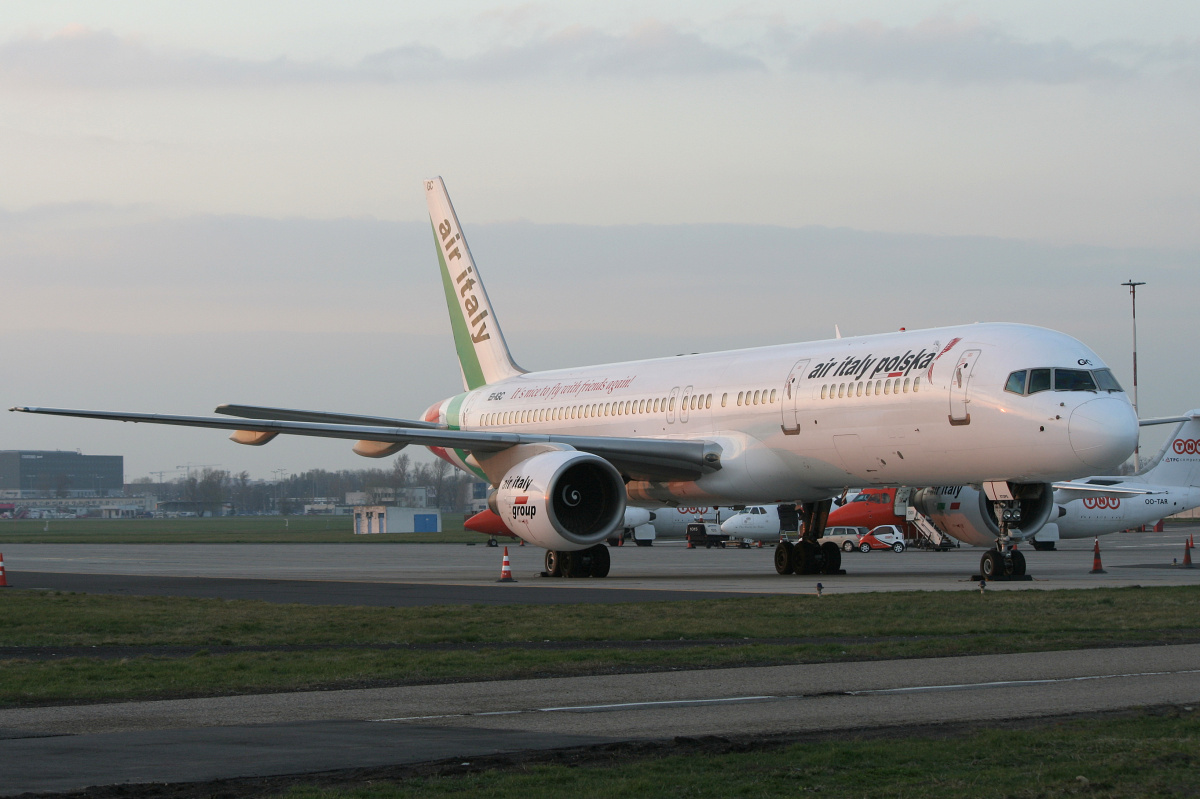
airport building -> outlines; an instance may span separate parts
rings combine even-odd
[[[97,497],[122,496],[124,488],[123,456],[85,455],[72,451],[44,451],[10,450],[0,452],[0,499],[15,499]]]

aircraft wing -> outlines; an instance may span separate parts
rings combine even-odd
[[[498,452],[520,444],[557,443],[606,458],[624,475],[637,480],[670,481],[692,480],[721,468],[721,448],[717,443],[703,440],[653,439],[455,430],[401,425],[340,424],[327,421],[299,421],[276,419],[238,419],[148,414],[20,406],[10,411],[131,422],[308,436],[450,448],[482,453]],[[296,411],[311,418],[319,417],[322,413]]]
[[[1054,498],[1055,502],[1062,504],[1083,498],[1096,497],[1113,497],[1117,498],[1164,493],[1160,490],[1133,487],[1128,485],[1066,481],[1052,484],[1055,493]]]
[[[222,404],[215,409],[215,413],[250,419],[309,422],[322,422],[340,424],[382,426],[427,429],[448,429],[445,425],[431,422],[412,420],[290,409],[234,404]]]

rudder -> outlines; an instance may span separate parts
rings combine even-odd
[[[1200,487],[1200,410],[1194,410],[1185,415],[1192,417],[1178,425],[1152,463],[1139,473],[1139,477],[1152,484],[1160,485]]]

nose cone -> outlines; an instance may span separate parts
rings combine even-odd
[[[734,534],[743,521],[743,517],[739,514],[721,523],[720,528],[723,534]]]
[[[1136,415],[1127,399],[1110,396],[1091,400],[1077,407],[1070,417],[1068,430],[1070,443],[1075,453],[1086,465],[1103,469],[1114,468],[1130,456],[1137,445],[1139,428]]]

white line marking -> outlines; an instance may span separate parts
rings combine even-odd
[[[820,695],[761,695],[683,700],[669,700],[554,707],[386,718],[371,720],[377,722],[414,722],[464,718],[563,712],[609,712],[648,708],[683,707],[800,699],[834,695],[851,696],[863,696],[922,692],[1017,687],[1098,680],[1200,673],[1200,669],[1112,674],[1028,680],[994,681],[964,684],[949,684],[849,691]]]

